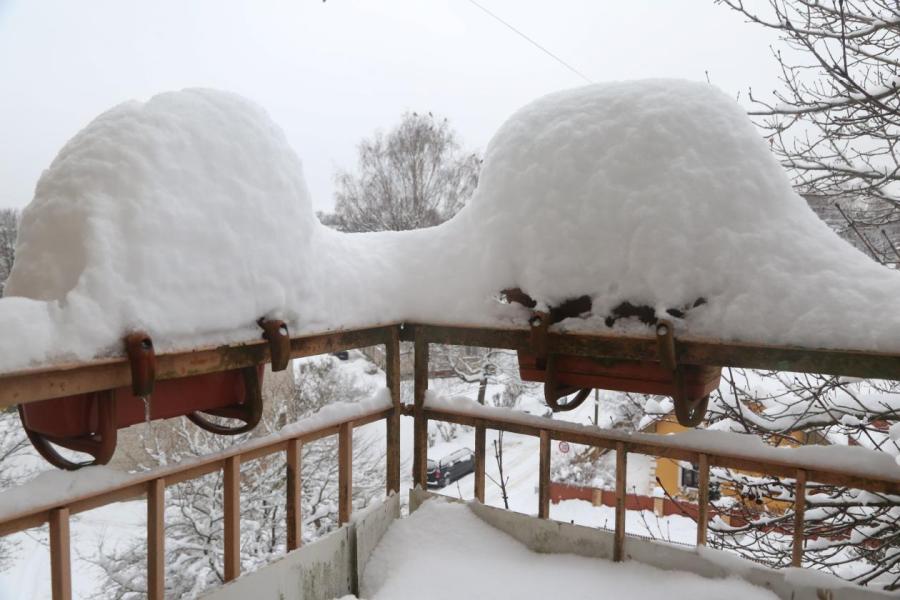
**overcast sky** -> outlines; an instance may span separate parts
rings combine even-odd
[[[284,129],[302,161],[316,209],[331,209],[335,168],[354,166],[356,145],[362,137],[395,124],[403,110],[430,111],[449,118],[467,147],[482,150],[495,130],[516,108],[546,93],[583,84],[579,78],[466,0],[299,0],[274,1],[0,0],[0,206],[23,206],[30,201],[37,178],[66,141],[100,112],[127,99],[145,99],[161,91],[198,86],[232,90],[261,103]],[[776,69],[768,48],[775,38],[710,0],[549,1],[477,0],[483,5],[558,55],[595,82],[663,76],[703,80],[707,71],[712,82],[731,95],[748,87],[768,91],[776,86]]]

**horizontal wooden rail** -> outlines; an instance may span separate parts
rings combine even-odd
[[[678,338],[676,345],[677,359],[680,364],[735,367],[851,376],[856,377],[900,380],[900,354],[895,354],[839,349],[815,349]],[[655,361],[659,359],[657,340],[653,337],[631,337],[612,335],[550,332],[547,338],[547,352],[623,359]],[[403,327],[401,337],[406,340],[414,339],[429,343],[527,350],[531,349],[530,331],[526,329],[505,329],[406,323]]]
[[[67,364],[0,374],[0,408],[48,399],[116,388],[131,385],[130,366],[124,357],[120,357],[75,364]],[[262,340],[239,344],[202,348],[184,352],[161,353],[156,356],[156,379],[164,380],[236,369],[271,362],[268,343]],[[390,343],[392,333],[398,327],[395,323],[368,328],[299,336],[291,338],[291,358],[298,358],[344,350]]]
[[[618,444],[625,443],[628,452],[678,460],[699,464],[702,455],[706,455],[709,465],[794,478],[798,469],[803,469],[810,481],[896,495],[900,495],[900,475],[868,476],[852,470],[835,468],[823,468],[811,461],[797,460],[781,460],[724,450],[713,452],[707,449],[698,449],[678,446],[671,436],[647,434],[636,436],[610,430],[604,430],[536,417],[530,419],[541,422],[528,423],[516,420],[431,408],[426,405],[423,412],[424,419],[450,422],[475,427],[482,424],[486,428],[539,437],[543,429],[549,432],[554,440],[616,450]]]
[[[187,464],[158,469],[139,474],[121,483],[60,501],[39,505],[0,521],[0,537],[47,523],[53,509],[65,505],[72,515],[115,502],[126,500],[146,495],[150,481],[164,479],[166,487],[224,469],[228,458],[239,457],[242,463],[282,451],[286,452],[291,441],[297,440],[304,444],[332,435],[339,435],[340,423],[323,426],[298,435],[287,434],[270,436],[249,442],[220,453],[198,459]],[[352,416],[354,428],[389,418],[394,408],[389,408]]]
[[[836,349],[813,349],[687,339],[679,339],[676,346],[678,363],[829,374],[896,380],[900,380],[900,354],[894,354]],[[291,341],[291,358],[297,358],[341,350],[389,343],[399,327],[401,339],[433,343],[527,350],[531,343],[529,330],[477,327],[393,323],[366,328],[313,334],[293,337]],[[127,386],[131,382],[128,362],[122,357],[75,364],[67,364],[0,374],[0,408],[47,399]],[[203,348],[184,352],[162,353],[157,356],[157,379],[170,379],[240,368],[270,361],[268,343],[261,340],[238,344]],[[551,332],[548,337],[548,350],[556,353],[638,360],[658,360],[658,349],[654,338],[611,335]]]

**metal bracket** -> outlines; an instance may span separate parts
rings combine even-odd
[[[149,397],[153,393],[156,371],[156,358],[152,340],[146,332],[138,331],[126,335],[125,341],[126,353],[129,361],[132,383],[132,392],[134,396],[141,398]]]
[[[288,327],[284,321],[280,320],[269,320],[262,317],[258,322],[259,326],[264,330],[263,336],[268,342],[271,361],[271,368],[273,372],[281,371],[286,369],[289,363],[291,356],[291,348],[290,337]]]
[[[550,324],[550,316],[547,312],[534,311],[529,321],[529,325],[531,326],[530,335],[531,352],[537,357],[539,362],[546,361],[548,353],[548,332]]]
[[[671,321],[663,319],[658,322],[656,329],[657,342],[660,362],[663,368],[672,372],[673,382],[672,395],[676,417],[680,425],[688,427],[693,427],[701,423],[705,415],[708,404],[709,394],[699,398],[688,398],[685,389],[683,367],[678,364],[674,335],[674,326]]]

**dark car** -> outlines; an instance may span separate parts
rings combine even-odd
[[[437,462],[432,460],[427,460],[427,482],[429,486],[443,487],[467,474],[474,472],[474,452],[466,447],[455,451]]]

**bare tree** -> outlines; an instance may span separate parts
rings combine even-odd
[[[750,22],[778,32],[785,48],[772,49],[781,71],[781,87],[768,96],[750,92],[753,108],[750,113],[764,130],[772,148],[793,175],[799,192],[830,197],[832,204],[840,199],[855,221],[881,226],[900,221],[900,153],[897,146],[900,127],[900,4],[892,0],[769,0],[765,3],[746,3],[742,0],[716,0],[743,14]],[[871,243],[889,262],[897,262],[898,229],[891,228],[885,236],[872,236]]]
[[[877,381],[862,381],[832,376],[726,369],[723,373],[723,385],[708,415],[718,428],[757,435],[773,445],[815,444],[860,446],[894,455],[900,454],[900,444],[890,436],[889,425],[900,421],[900,397],[897,384]],[[803,565],[831,572],[856,582],[892,590],[900,589],[900,530],[895,526],[900,514],[900,497],[810,482],[807,486],[804,535],[816,542],[806,544]],[[796,483],[793,479],[758,475],[716,468],[712,477],[741,500],[731,508],[732,525],[718,521],[711,526],[716,545],[777,567],[790,566]]]
[[[431,113],[423,114],[406,112],[399,125],[386,134],[378,133],[360,143],[357,172],[340,171],[336,176],[336,207],[334,217],[323,215],[323,222],[340,230],[350,232],[415,229],[437,225],[453,216],[466,202],[475,188],[480,167],[480,158],[477,153],[463,152],[447,119],[437,119]]]
[[[772,52],[780,68],[780,86],[769,95],[750,92],[751,115],[765,133],[772,149],[792,175],[798,191],[816,199],[844,223],[845,235],[880,262],[898,264],[900,227],[900,89],[900,4],[893,0],[772,0],[750,3],[743,0],[715,0],[742,14],[749,22],[777,32],[782,44]],[[896,455],[900,450],[889,434],[890,424],[900,422],[900,399],[896,385],[877,381],[860,382],[838,377],[728,370],[710,416],[717,427],[752,433],[778,445],[800,443],[858,445]],[[900,498],[810,483],[808,487],[805,534],[816,539],[805,548],[804,565],[832,572],[862,584],[900,590],[900,534],[895,525],[900,512]],[[717,544],[776,566],[789,565],[793,510],[769,510],[773,500],[793,502],[795,482],[717,469],[715,476],[739,495],[740,526],[714,525]]]
[[[6,281],[10,273],[15,256],[15,245],[18,231],[19,211],[15,209],[6,208],[8,209],[0,209],[0,296],[2,296]]]

